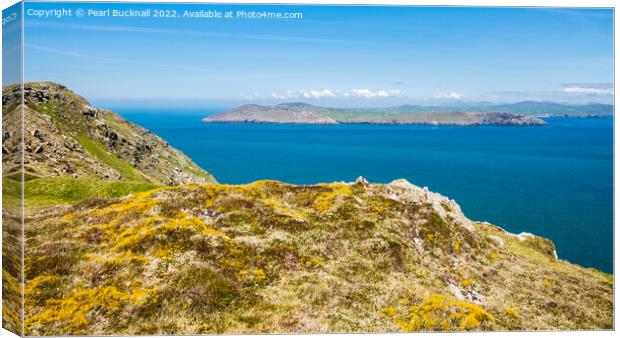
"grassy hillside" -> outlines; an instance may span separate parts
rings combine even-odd
[[[109,181],[96,179],[76,179],[69,177],[60,177],[28,180],[24,184],[24,194],[28,197],[25,206],[31,211],[36,211],[37,208],[54,205],[66,205],[75,203],[88,198],[116,198],[125,196],[135,192],[145,191],[157,187],[156,185],[144,182]],[[3,198],[10,203],[19,203],[21,193],[19,183],[20,182],[5,178],[2,183],[3,185]]]
[[[2,113],[3,213],[3,327],[19,334],[21,326],[21,262],[22,174],[25,180],[23,184],[24,196],[25,218],[34,222],[45,207],[57,208],[89,198],[115,198],[165,185],[173,185],[194,182],[215,182],[214,178],[184,155],[150,132],[123,119],[113,112],[94,108],[86,100],[60,84],[46,82],[24,83],[23,104],[21,86],[13,85],[5,87],[2,93],[3,107]]]
[[[65,176],[89,179],[93,178],[120,181],[137,181],[163,185],[173,185],[194,182],[216,182],[212,176],[194,163],[186,156],[149,131],[125,120],[113,112],[92,107],[88,101],[59,84],[47,82],[24,84],[24,145],[25,175],[26,179]],[[7,167],[5,176],[19,180],[19,170],[21,122],[20,86],[9,86],[3,89],[3,122],[4,126],[3,141],[3,160]]]
[[[555,259],[553,243],[529,234],[512,235],[490,224],[470,222],[453,201],[400,180],[387,185],[371,185],[361,180],[354,184],[336,183],[300,187],[267,180],[241,186],[195,184],[149,190],[118,199],[92,198],[71,206],[46,209],[26,227],[26,334],[31,335],[284,332],[380,332],[446,330],[494,330],[607,329],[613,326],[613,278],[606,274]]]

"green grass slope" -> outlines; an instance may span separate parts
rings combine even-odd
[[[132,193],[150,190],[158,186],[150,183],[143,182],[109,181],[97,179],[77,179],[65,176],[50,178],[42,178],[26,181],[24,185],[24,193],[27,197],[25,206],[29,208],[28,211],[36,212],[37,208],[56,205],[69,205],[90,198],[116,198],[125,196]],[[5,178],[2,183],[3,185],[3,197],[10,203],[19,203],[21,193],[19,182]]]

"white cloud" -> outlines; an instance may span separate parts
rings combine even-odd
[[[344,94],[352,97],[373,98],[385,98],[401,96],[401,92],[398,90],[388,90],[390,91],[383,90],[373,91],[369,89],[354,89],[349,92]]]
[[[363,98],[368,99],[381,98],[402,97],[402,92],[398,90],[379,90],[375,91],[368,89],[355,89],[344,91],[325,89],[321,90],[288,90],[283,93],[273,93],[271,96],[276,99],[282,100],[293,99],[315,99],[338,98]]]
[[[453,91],[452,92],[446,93],[441,93],[434,97],[437,99],[445,99],[458,100],[463,98],[463,95]]]
[[[320,90],[288,90],[284,93],[273,93],[271,96],[276,99],[284,100],[291,99],[320,99],[337,97],[336,93],[328,89],[324,89]]]
[[[316,99],[329,98],[336,97],[335,93],[328,89],[324,89],[322,90],[316,90],[304,91],[303,93],[303,97],[306,98]]]
[[[563,87],[562,91],[563,93],[581,95],[613,95],[613,88],[596,87],[574,86]]]

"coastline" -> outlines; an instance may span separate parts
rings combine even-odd
[[[492,123],[475,122],[471,123],[449,122],[417,122],[395,121],[345,121],[323,122],[314,122],[310,121],[306,122],[300,121],[274,121],[252,120],[208,120],[205,118],[200,121],[204,123],[215,124],[262,124],[285,125],[396,125],[427,126],[443,126],[464,127],[487,126],[525,127],[530,126],[545,126],[549,123],[539,124],[514,124]]]

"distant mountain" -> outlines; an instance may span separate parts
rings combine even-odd
[[[241,106],[223,113],[208,116],[202,120],[209,123],[226,122],[262,123],[327,124],[417,124],[440,125],[459,125],[463,126],[476,125],[543,125],[547,123],[539,118],[510,112],[494,111],[461,111],[454,109],[447,109],[443,107],[427,107],[408,105],[391,108],[378,108],[346,109],[321,107],[299,102],[294,102],[268,106],[250,104]]]
[[[613,114],[613,105],[603,104],[564,104],[551,102],[531,101],[522,101],[522,102],[502,104],[496,104],[488,102],[481,102],[471,103],[461,102],[450,104],[434,106],[410,105],[404,105],[394,108],[388,108],[388,110],[396,110],[405,113],[409,113],[432,112],[436,113],[457,112],[501,112],[525,115],[546,116],[573,116],[577,117],[590,116],[607,116]]]

